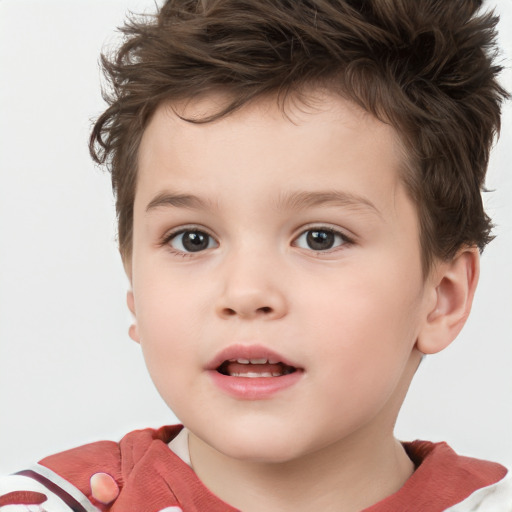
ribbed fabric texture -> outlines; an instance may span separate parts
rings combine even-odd
[[[92,500],[89,479],[96,472],[106,472],[115,479],[120,488],[119,498],[110,506],[101,508],[112,512],[157,512],[167,507],[178,506],[185,512],[236,512],[236,510],[212,494],[201,482],[190,467],[166,446],[180,432],[182,425],[163,427],[157,430],[149,429],[131,432],[118,443],[103,441],[83,446],[43,459],[40,464],[51,469],[73,484]],[[417,441],[403,444],[417,468],[415,472],[398,492],[362,512],[440,512],[462,501],[478,489],[494,484],[503,478],[507,472],[506,468],[495,463],[459,456],[445,443],[435,443]]]

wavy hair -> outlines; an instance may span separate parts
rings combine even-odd
[[[428,271],[434,258],[449,259],[463,246],[477,246],[482,250],[491,239],[492,224],[483,207],[482,196],[490,149],[500,126],[501,105],[507,94],[497,80],[501,67],[497,64],[496,27],[499,18],[492,12],[481,13],[482,1],[478,0],[167,0],[156,15],[131,17],[121,29],[125,40],[114,55],[100,57],[107,82],[104,97],[109,106],[95,123],[90,140],[90,150],[95,162],[106,165],[111,174],[117,209],[119,246],[123,259],[131,255],[138,145],[149,120],[161,101],[191,98],[220,89],[228,94],[229,103],[210,117],[190,122],[207,122],[226,116],[255,98],[275,93],[282,104],[289,94],[317,86],[328,87],[395,128],[408,155],[402,179],[418,210],[424,271]]]

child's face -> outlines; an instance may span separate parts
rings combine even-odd
[[[398,176],[402,156],[393,130],[339,97],[324,94],[314,110],[300,105],[287,107],[290,119],[283,116],[274,99],[262,100],[214,123],[194,124],[180,120],[169,106],[161,106],[146,129],[140,148],[138,182],[135,202],[133,254],[130,265],[137,329],[131,335],[141,344],[151,376],[165,401],[195,436],[226,455],[253,460],[289,461],[309,452],[365,436],[388,436],[420,355],[414,346],[432,306],[432,290],[422,276],[417,212]],[[209,99],[180,111],[185,117],[210,113],[219,104]],[[284,361],[289,365],[228,363],[237,359]]]

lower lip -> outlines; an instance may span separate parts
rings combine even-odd
[[[209,374],[215,385],[228,394],[236,398],[244,400],[260,400],[267,399],[280,392],[294,385],[302,378],[303,372],[299,370],[289,374],[277,377],[257,377],[253,378],[245,377],[235,377],[224,375],[216,371],[212,370]]]

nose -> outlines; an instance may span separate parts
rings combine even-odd
[[[221,290],[217,302],[216,311],[218,315],[224,318],[236,317],[244,319],[263,319],[268,320],[281,318],[286,315],[288,306],[284,291],[285,285],[284,279],[277,266],[268,261],[253,257],[247,258],[238,258],[225,263],[224,277]]]

